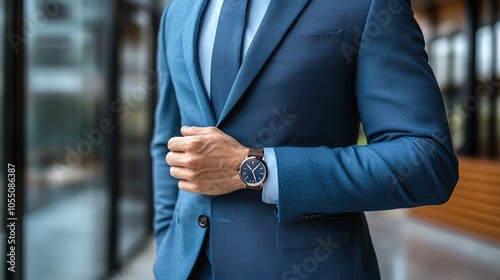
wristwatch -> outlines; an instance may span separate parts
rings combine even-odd
[[[264,151],[262,148],[258,149],[250,148],[247,156],[242,162],[238,169],[240,177],[247,189],[252,189],[257,190],[261,189],[267,177],[267,167],[264,160]]]

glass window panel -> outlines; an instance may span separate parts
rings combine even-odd
[[[467,76],[467,43],[465,33],[460,33],[450,37],[437,38],[433,41],[430,46],[432,62],[432,66],[436,74],[436,77],[444,95],[445,104],[454,146],[457,151],[461,149],[465,142],[465,131],[466,119],[468,116],[467,108],[464,108],[464,100],[462,92],[463,86]]]
[[[495,122],[497,137],[496,135],[497,145],[497,151],[500,152],[500,82],[497,80],[498,81],[494,82],[494,86],[497,92],[496,100],[496,104],[495,105],[497,109],[496,110],[497,115],[496,116],[496,124]],[[496,55],[496,75],[498,80],[500,77],[500,22],[495,23],[496,46],[496,51],[495,49]]]
[[[34,44],[35,52],[43,54],[34,57],[34,61],[33,62],[35,67],[47,68],[52,67],[56,68],[61,67],[74,65],[76,55],[72,51],[72,40],[65,34],[60,34],[58,35],[49,35],[38,38]]]
[[[476,41],[477,47],[476,56],[476,60],[477,74],[479,79],[483,80],[490,79],[492,71],[491,70],[493,65],[492,58],[492,31],[490,26],[485,26],[477,29]]]
[[[162,10],[172,1],[170,0],[158,0],[158,7],[162,7],[159,9]]]
[[[431,64],[434,70],[437,80],[439,84],[442,89],[448,86],[449,55],[450,49],[450,44],[448,38],[438,38],[433,41],[430,45],[431,58],[432,58]]]
[[[493,34],[491,26],[487,25],[478,29],[477,36],[477,74],[479,83],[476,92],[476,96],[478,103],[478,124],[479,154],[483,156],[488,156],[489,127],[491,107],[490,104],[490,96],[493,92],[491,81],[492,71],[493,67],[495,67],[495,63],[493,60],[493,51],[492,47],[493,41]]]
[[[144,10],[130,4],[125,4],[120,7],[120,13],[122,20],[120,26],[121,38],[119,54],[120,67],[119,78],[119,96],[124,112],[120,117],[120,139],[121,187],[118,200],[119,214],[119,243],[118,247],[120,260],[124,260],[133,252],[134,248],[147,236],[151,221],[148,216],[151,205],[150,167],[149,146],[151,131],[151,91],[157,90],[152,61],[153,37],[150,14]]]
[[[25,0],[26,17],[31,24],[27,27],[29,39],[27,43],[27,99],[26,103],[27,185],[25,202],[26,208],[24,219],[25,279],[34,280],[99,279],[106,273],[107,223],[109,196],[104,184],[103,130],[100,124],[103,119],[102,103],[105,99],[105,67],[102,55],[106,43],[104,33],[107,17],[102,16],[108,1],[91,0],[83,1],[47,1]],[[83,14],[84,5],[87,14]]]
[[[500,79],[500,22],[497,22],[495,26],[495,30],[497,43],[496,50],[497,55],[496,58],[496,69],[497,77],[499,77]]]
[[[452,38],[453,58],[452,80],[454,85],[458,87],[463,86],[467,78],[468,73],[467,72],[467,59],[468,55],[467,50],[468,50],[466,34],[461,33],[456,35]]]
[[[496,113],[497,111],[496,122],[496,128],[497,138],[496,136],[497,142],[497,151],[500,153],[500,97],[499,99],[497,94],[496,106],[497,108]],[[500,154],[499,155],[498,157],[500,158]]]
[[[490,109],[490,94],[492,94],[492,88],[488,81],[483,82],[485,83],[480,84],[477,90],[478,109],[479,145],[479,151],[480,155],[488,156],[489,131]]]
[[[493,52],[494,50],[498,56],[498,48],[493,50],[493,30],[490,25],[478,28],[478,37],[477,42],[478,54],[478,61],[477,61],[479,85],[476,91],[476,95],[478,102],[479,152],[481,156],[489,156],[489,141],[490,132],[489,127],[492,120],[491,114],[493,109],[491,96],[498,88],[497,82],[491,83],[492,73],[493,67],[497,67],[496,61],[493,61]],[[498,24],[495,28],[496,36],[498,36]]]

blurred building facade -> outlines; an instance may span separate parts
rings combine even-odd
[[[17,194],[19,219],[16,238],[21,246],[17,247],[17,272],[15,277],[6,270],[9,231],[1,227],[0,279],[56,280],[61,279],[108,279],[142,247],[150,236],[152,214],[149,148],[157,83],[155,71],[156,34],[161,13],[169,0],[7,0],[0,2],[0,34],[4,42],[0,46],[0,63],[4,66],[0,71],[0,105],[5,110],[0,116],[0,157],[3,163],[16,163],[18,179]],[[453,197],[446,206],[417,208],[411,212],[415,217],[454,229],[495,244],[500,243],[500,101],[497,93],[500,86],[499,8],[496,0],[423,0],[413,2],[417,19],[423,28],[432,65],[443,93],[451,129],[456,150],[461,160],[461,180]],[[0,193],[0,215],[7,218],[7,191]],[[6,179],[2,179],[0,189],[7,190]],[[23,150],[12,151],[14,143]],[[7,170],[1,170],[3,178]]]
[[[448,119],[456,152],[460,159],[460,181],[450,201],[442,207],[425,207],[411,211],[414,216],[460,231],[496,244],[500,244],[500,94],[500,13],[498,0],[438,0],[436,1],[414,1],[417,19],[421,25],[425,36],[431,63],[442,91],[446,106]]]
[[[0,28],[3,41],[0,59],[3,66],[0,81],[2,88],[2,107],[9,111],[1,116],[8,116],[8,123],[22,119],[22,127],[2,127],[2,139],[10,139],[10,134],[23,135],[22,158],[9,152],[14,147],[2,142],[2,162],[16,163],[16,206],[18,221],[16,231],[16,274],[7,271],[4,251],[9,251],[8,230],[2,228],[2,246],[0,279],[108,279],[149,240],[151,235],[152,213],[149,144],[153,126],[153,115],[157,85],[155,66],[157,28],[162,11],[168,1],[138,0],[101,1],[97,0],[11,0],[0,3]],[[2,216],[7,215],[6,193],[1,193]],[[7,99],[7,95],[20,96],[19,88],[23,88],[24,95],[22,100]],[[10,73],[19,64],[23,64],[22,71]],[[3,85],[3,77],[8,77],[10,82]]]

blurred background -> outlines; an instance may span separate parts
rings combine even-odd
[[[156,38],[160,16],[169,0],[2,0],[0,4],[0,65],[0,105],[2,109],[0,116],[0,157],[4,166],[1,171],[0,216],[7,221],[7,162],[16,165],[16,274],[7,270],[12,232],[6,227],[0,227],[0,279],[54,280],[65,279],[95,280],[100,279],[152,280],[151,266],[155,253],[152,238],[152,199],[149,149],[157,87],[155,68]],[[445,102],[454,144],[460,159],[461,179],[450,202],[443,206],[380,212],[368,214],[383,279],[403,280],[408,279],[500,279],[500,99],[498,93],[500,86],[500,12],[498,0],[413,0],[417,20],[423,29],[431,64],[436,74]]]

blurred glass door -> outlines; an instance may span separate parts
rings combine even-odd
[[[119,113],[120,146],[119,157],[121,178],[118,193],[118,259],[120,263],[127,260],[149,235],[151,224],[151,187],[150,176],[151,172],[149,150],[152,123],[151,123],[153,111],[151,104],[152,92],[157,90],[152,50],[155,35],[152,30],[152,20],[149,6],[138,2],[140,1],[123,1],[119,7],[119,71],[118,75]]]
[[[24,229],[25,280],[35,280],[98,279],[107,273],[107,243],[109,196],[104,183],[103,137],[111,130],[103,114],[105,95],[105,68],[103,56],[107,46],[104,31],[107,24],[106,1],[95,0],[77,1],[49,1],[25,0],[26,22],[27,72],[26,131],[26,179]]]

